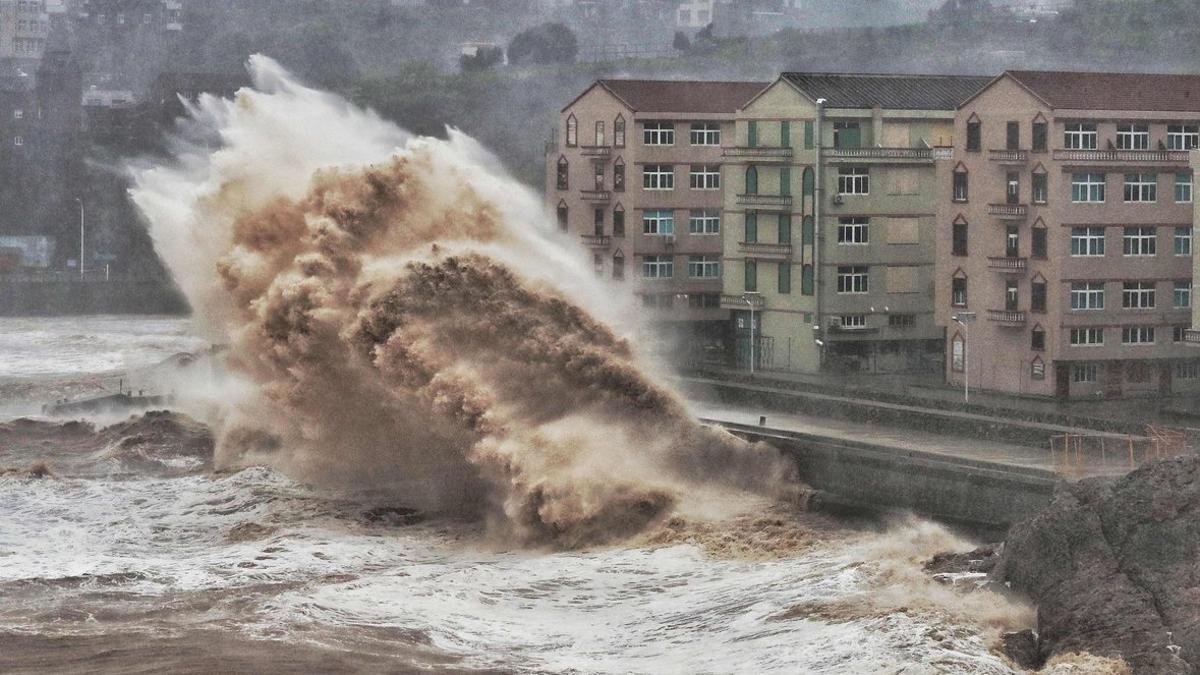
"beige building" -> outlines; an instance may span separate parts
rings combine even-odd
[[[0,58],[10,58],[36,60],[41,58],[48,38],[50,26],[50,17],[46,10],[45,0],[0,0]]]
[[[589,251],[596,274],[633,283],[645,309],[666,332],[684,338],[692,358],[715,357],[726,342],[729,314],[720,303],[725,146],[732,145],[734,111],[761,90],[767,83],[679,81],[599,80],[561,111],[556,139],[547,152],[546,200],[562,231],[576,237]]]
[[[947,378],[960,385],[968,374],[970,387],[1065,398],[1136,393],[1166,393],[1194,388],[1200,383],[1200,358],[1184,344],[1193,309],[1192,232],[1194,209],[1191,153],[1200,138],[1200,76],[1043,72],[1006,72],[961,106],[957,113],[954,158],[938,162],[936,302],[938,324],[945,329]]]

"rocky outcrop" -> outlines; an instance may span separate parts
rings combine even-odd
[[[1119,479],[1092,479],[1062,486],[1048,510],[1012,528],[992,577],[1033,600],[1038,606],[1038,645],[1040,659],[1075,652],[1122,658],[1138,673],[1188,674],[1200,670],[1200,457],[1188,456],[1147,465]]]

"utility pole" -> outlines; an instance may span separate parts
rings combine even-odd
[[[953,321],[962,326],[964,334],[963,350],[964,360],[964,403],[969,404],[969,331],[968,324],[974,320],[977,315],[973,312],[962,312],[951,316]]]
[[[85,231],[84,210],[84,206],[81,198],[75,198],[75,201],[79,204],[80,220],[80,252],[79,267],[81,280],[84,275],[84,253]]]
[[[752,291],[743,292],[742,299],[748,303],[750,311],[750,357],[749,372],[752,377],[755,371],[755,358],[756,354],[755,347],[756,336],[755,329],[755,309],[756,303],[761,297],[760,293]]]

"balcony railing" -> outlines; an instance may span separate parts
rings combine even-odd
[[[1027,320],[1027,315],[1025,311],[1007,310],[988,310],[988,320],[1004,325],[1015,326],[1024,325]]]
[[[1022,257],[988,257],[988,264],[989,268],[1008,272],[1023,272],[1027,270],[1027,259]]]
[[[1022,219],[1027,217],[1028,213],[1028,206],[1021,204],[988,204],[988,211],[989,215],[997,216],[1007,219]]]
[[[584,201],[599,202],[606,202],[611,201],[612,195],[610,191],[604,190],[581,190],[581,196]]]
[[[1200,345],[1200,330],[1192,329],[1187,329],[1185,332],[1185,342],[1187,343]]]
[[[585,246],[593,248],[607,248],[611,242],[611,235],[582,234],[581,237],[582,242]]]
[[[1057,161],[1078,162],[1137,162],[1189,164],[1189,151],[1152,150],[1085,150],[1063,149],[1053,151],[1053,159]]]
[[[771,195],[749,194],[738,194],[738,205],[750,207],[772,209],[790,209],[793,199],[791,195]]]
[[[725,147],[722,151],[723,157],[728,159],[743,160],[758,162],[784,162],[790,160],[794,154],[793,148],[787,147],[756,147],[738,146],[736,147]]]
[[[1012,150],[1005,149],[1001,150],[989,150],[989,160],[1001,163],[1020,164],[1026,163],[1029,158],[1029,151],[1025,150]]]
[[[740,253],[757,258],[766,259],[784,260],[792,257],[792,248],[791,244],[785,243],[769,243],[747,242],[739,242],[738,246]]]
[[[765,305],[764,299],[761,295],[749,296],[722,294],[720,301],[720,305],[722,309],[735,309],[746,310],[753,306],[756,311],[762,309]]]
[[[851,159],[855,160],[864,159],[899,160],[932,161],[936,159],[948,159],[953,157],[953,148],[914,148],[882,147],[860,147],[858,148],[822,148],[822,155],[829,159]]]
[[[610,156],[612,151],[611,147],[607,146],[580,146],[581,155],[600,158],[605,158]]]

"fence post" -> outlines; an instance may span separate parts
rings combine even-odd
[[[1106,468],[1106,456],[1105,439],[1103,436],[1099,436],[1102,461],[1102,468]]]
[[[1135,468],[1134,447],[1133,439],[1131,433],[1128,436],[1128,442],[1129,464],[1130,469]]]

